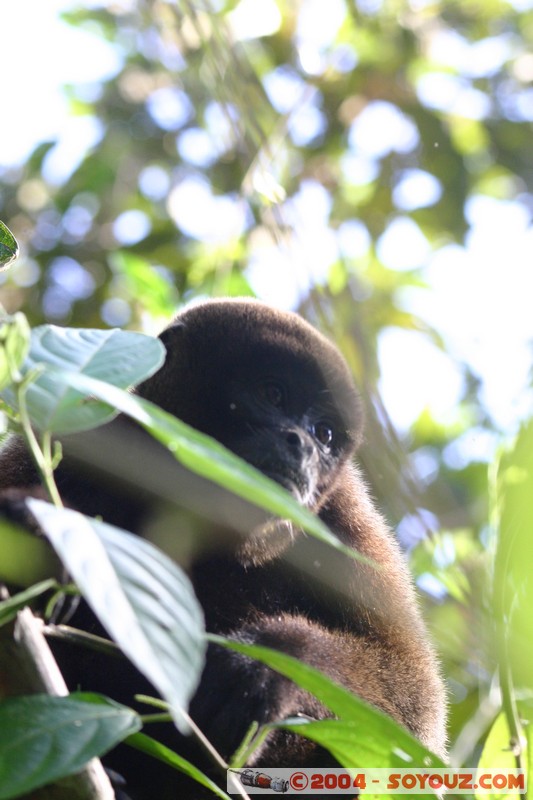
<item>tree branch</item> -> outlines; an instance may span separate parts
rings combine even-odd
[[[0,698],[40,693],[45,693],[57,696],[64,696],[68,694],[66,685],[51,651],[42,633],[43,623],[35,617],[30,610],[26,608],[19,612],[15,620],[10,623],[0,627]],[[63,779],[50,786],[39,789],[26,796],[26,800],[114,800],[115,795],[108,778],[99,760],[93,758],[80,773]]]

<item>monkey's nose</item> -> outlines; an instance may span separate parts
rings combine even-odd
[[[293,448],[298,448],[298,449],[302,448],[304,444],[302,436],[295,430],[292,430],[287,432],[286,436],[286,440],[289,445]]]
[[[304,431],[294,428],[289,430],[285,431],[285,439],[290,451],[295,456],[299,458],[309,458],[314,450],[313,440]]]

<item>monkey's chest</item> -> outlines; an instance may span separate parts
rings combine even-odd
[[[277,616],[283,613],[300,614],[325,622],[329,615],[327,609],[315,594],[312,587],[291,570],[278,562],[266,566],[256,567],[244,567],[234,561],[222,558],[212,558],[198,563],[193,569],[191,577],[206,618],[206,627],[209,632],[226,633],[247,620],[252,621],[262,616]]]

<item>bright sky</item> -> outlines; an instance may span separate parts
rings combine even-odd
[[[465,249],[452,245],[434,254],[417,226],[406,215],[389,228],[379,242],[379,256],[388,267],[401,270],[419,266],[431,289],[406,292],[401,302],[439,329],[448,345],[450,356],[444,355],[421,334],[388,329],[381,337],[382,394],[396,426],[406,429],[428,405],[441,417],[453,420],[463,380],[454,360],[466,359],[482,380],[482,397],[501,428],[510,430],[532,409],[532,395],[528,387],[532,360],[533,326],[533,230],[530,217],[521,204],[478,197],[470,200],[468,212],[471,229]],[[0,164],[23,161],[38,140],[59,136],[61,143],[46,165],[52,180],[73,167],[87,146],[99,137],[99,129],[90,119],[69,119],[59,86],[64,83],[93,83],[120,68],[120,55],[99,39],[65,25],[57,17],[58,9],[70,6],[69,0],[18,0],[5,11],[1,55],[3,125],[0,134]],[[340,250],[364,255],[369,243],[368,232],[355,220],[334,233],[328,225],[329,198],[320,185],[309,182],[283,208],[289,219],[298,221],[299,235],[291,247],[282,253],[258,233],[248,273],[253,286],[263,299],[289,308],[312,277],[323,277]],[[371,103],[350,130],[351,151],[343,165],[355,181],[365,182],[375,169],[375,160],[392,148],[409,152],[416,144],[418,135],[414,124],[389,103]],[[168,213],[195,237],[217,241],[247,227],[246,210],[238,198],[214,198],[207,184],[193,177],[174,188],[169,197]],[[298,32],[301,63],[309,73],[320,69],[326,56],[325,45],[334,35],[343,13],[343,0],[305,0]],[[508,56],[510,42],[500,35],[471,48],[459,36],[446,34],[434,44],[439,60],[452,66],[462,65],[469,74],[488,74]],[[428,96],[436,107],[450,108],[480,119],[487,113],[485,100],[453,77],[418,87],[422,96]],[[415,169],[405,172],[395,190],[395,204],[406,211],[436,202],[442,189],[433,176]],[[272,0],[242,0],[233,15],[235,30],[241,37],[276,30],[280,17]],[[182,157],[201,166],[214,157],[213,138],[198,129],[182,133],[177,144]],[[297,75],[273,74],[266,85],[273,105],[285,113],[301,94],[301,80]],[[304,143],[320,130],[323,120],[310,95],[290,120],[292,140]],[[188,119],[187,97],[173,90],[153,100],[152,115]],[[122,215],[115,223],[125,242],[140,238],[147,218],[139,212],[136,217]],[[146,193],[166,192],[163,176],[145,170]],[[489,454],[494,444],[473,433],[470,447],[477,447],[481,456]],[[213,103],[209,125],[220,133],[221,110]],[[355,66],[352,53],[335,54],[349,70]],[[516,0],[516,5],[533,7],[533,0]],[[217,227],[205,229],[205,220],[215,220]],[[525,99],[523,113],[533,117]],[[225,137],[217,135],[218,147]],[[204,213],[212,205],[214,214]]]
[[[58,18],[57,12],[72,5],[68,0],[18,0],[3,11],[3,39],[0,51],[0,73],[2,77],[2,127],[0,131],[0,164],[23,160],[37,141],[66,132],[68,120],[67,107],[61,91],[62,84],[97,80],[118,67],[117,57],[112,48],[94,37],[68,26]]]

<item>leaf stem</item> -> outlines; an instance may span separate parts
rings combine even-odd
[[[62,508],[63,504],[54,479],[52,463],[53,463],[52,440],[50,432],[46,430],[42,436],[42,446],[39,444],[28,413],[26,402],[27,383],[24,379],[20,380],[20,376],[13,375],[17,396],[19,410],[20,422],[24,435],[51,502],[58,508]]]
[[[261,745],[272,729],[269,725],[260,726],[259,729],[256,724],[255,731],[252,725],[243,741],[234,755],[230,760],[230,768],[242,768],[248,761],[251,756]]]

